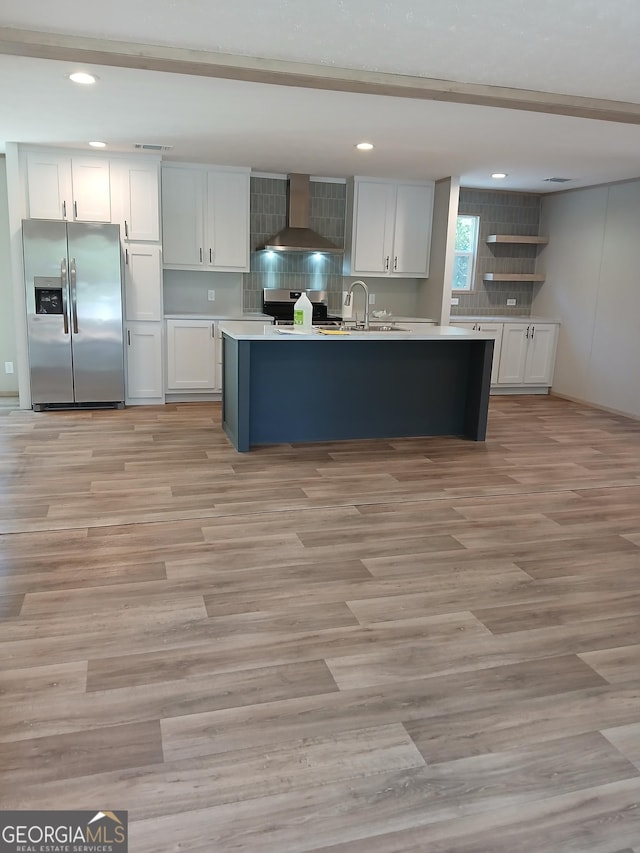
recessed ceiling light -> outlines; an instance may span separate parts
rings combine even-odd
[[[88,143],[91,147],[98,148],[102,148],[106,147],[106,143],[101,141],[91,141]]]
[[[499,172],[495,172],[497,173],[492,173],[491,176],[494,179],[503,179],[507,177],[507,173]]]
[[[372,143],[366,142],[361,142],[356,145],[357,150],[372,150],[374,147]]]
[[[94,84],[98,78],[94,75],[84,72],[75,72],[68,75],[69,79],[73,82],[85,85]]]

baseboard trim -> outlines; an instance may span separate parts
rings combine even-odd
[[[219,402],[222,398],[221,392],[214,392],[210,393],[165,393],[165,402],[169,403],[190,402]]]
[[[491,386],[490,394],[494,396],[509,395],[548,395],[550,391],[549,387],[545,386]]]
[[[598,404],[576,397],[552,391],[551,392],[551,396],[560,399],[576,403],[595,410],[604,411],[616,415],[628,418],[635,421],[640,421],[640,414],[632,413]]]

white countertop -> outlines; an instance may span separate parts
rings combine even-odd
[[[200,320],[209,320],[258,321],[270,322],[271,317],[260,312],[238,312],[222,314],[210,313],[211,314],[195,313],[186,313],[165,314],[163,319],[174,319],[181,320],[185,319]]]
[[[397,322],[414,323],[429,323],[436,324],[436,319],[414,316],[405,316],[393,314],[388,314],[385,316],[376,317],[374,312],[370,311],[370,323],[393,323]],[[347,322],[354,319],[353,317],[346,317]],[[332,314],[332,316],[340,316],[339,311],[338,314]],[[361,311],[360,313],[360,320],[361,318]]]
[[[559,318],[552,318],[537,316],[487,315],[452,315],[450,318],[450,323],[463,322],[521,323],[561,323]]]
[[[363,331],[350,331],[340,334],[324,334],[315,327],[310,333],[302,333],[295,331],[290,327],[278,327],[267,324],[245,323],[238,321],[223,321],[219,327],[221,332],[231,338],[238,340],[287,340],[291,341],[312,340],[339,340],[352,341],[375,340],[451,340],[470,339],[481,340],[494,339],[491,333],[476,332],[451,326],[434,326],[426,324],[424,331],[393,331],[389,332]]]

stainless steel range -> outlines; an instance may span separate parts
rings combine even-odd
[[[300,296],[302,291],[279,289],[263,289],[263,313],[273,317],[275,325],[293,325],[293,318],[294,304]],[[333,321],[340,322],[340,318],[328,316],[328,296],[326,291],[306,290],[306,294],[312,304],[312,323],[317,324],[327,324]]]

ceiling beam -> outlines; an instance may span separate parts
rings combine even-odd
[[[209,77],[296,87],[477,105],[570,116],[620,123],[640,124],[640,104],[579,96],[470,83],[465,83],[404,75],[226,54],[183,48],[108,40],[0,27],[0,53],[11,55]]]

